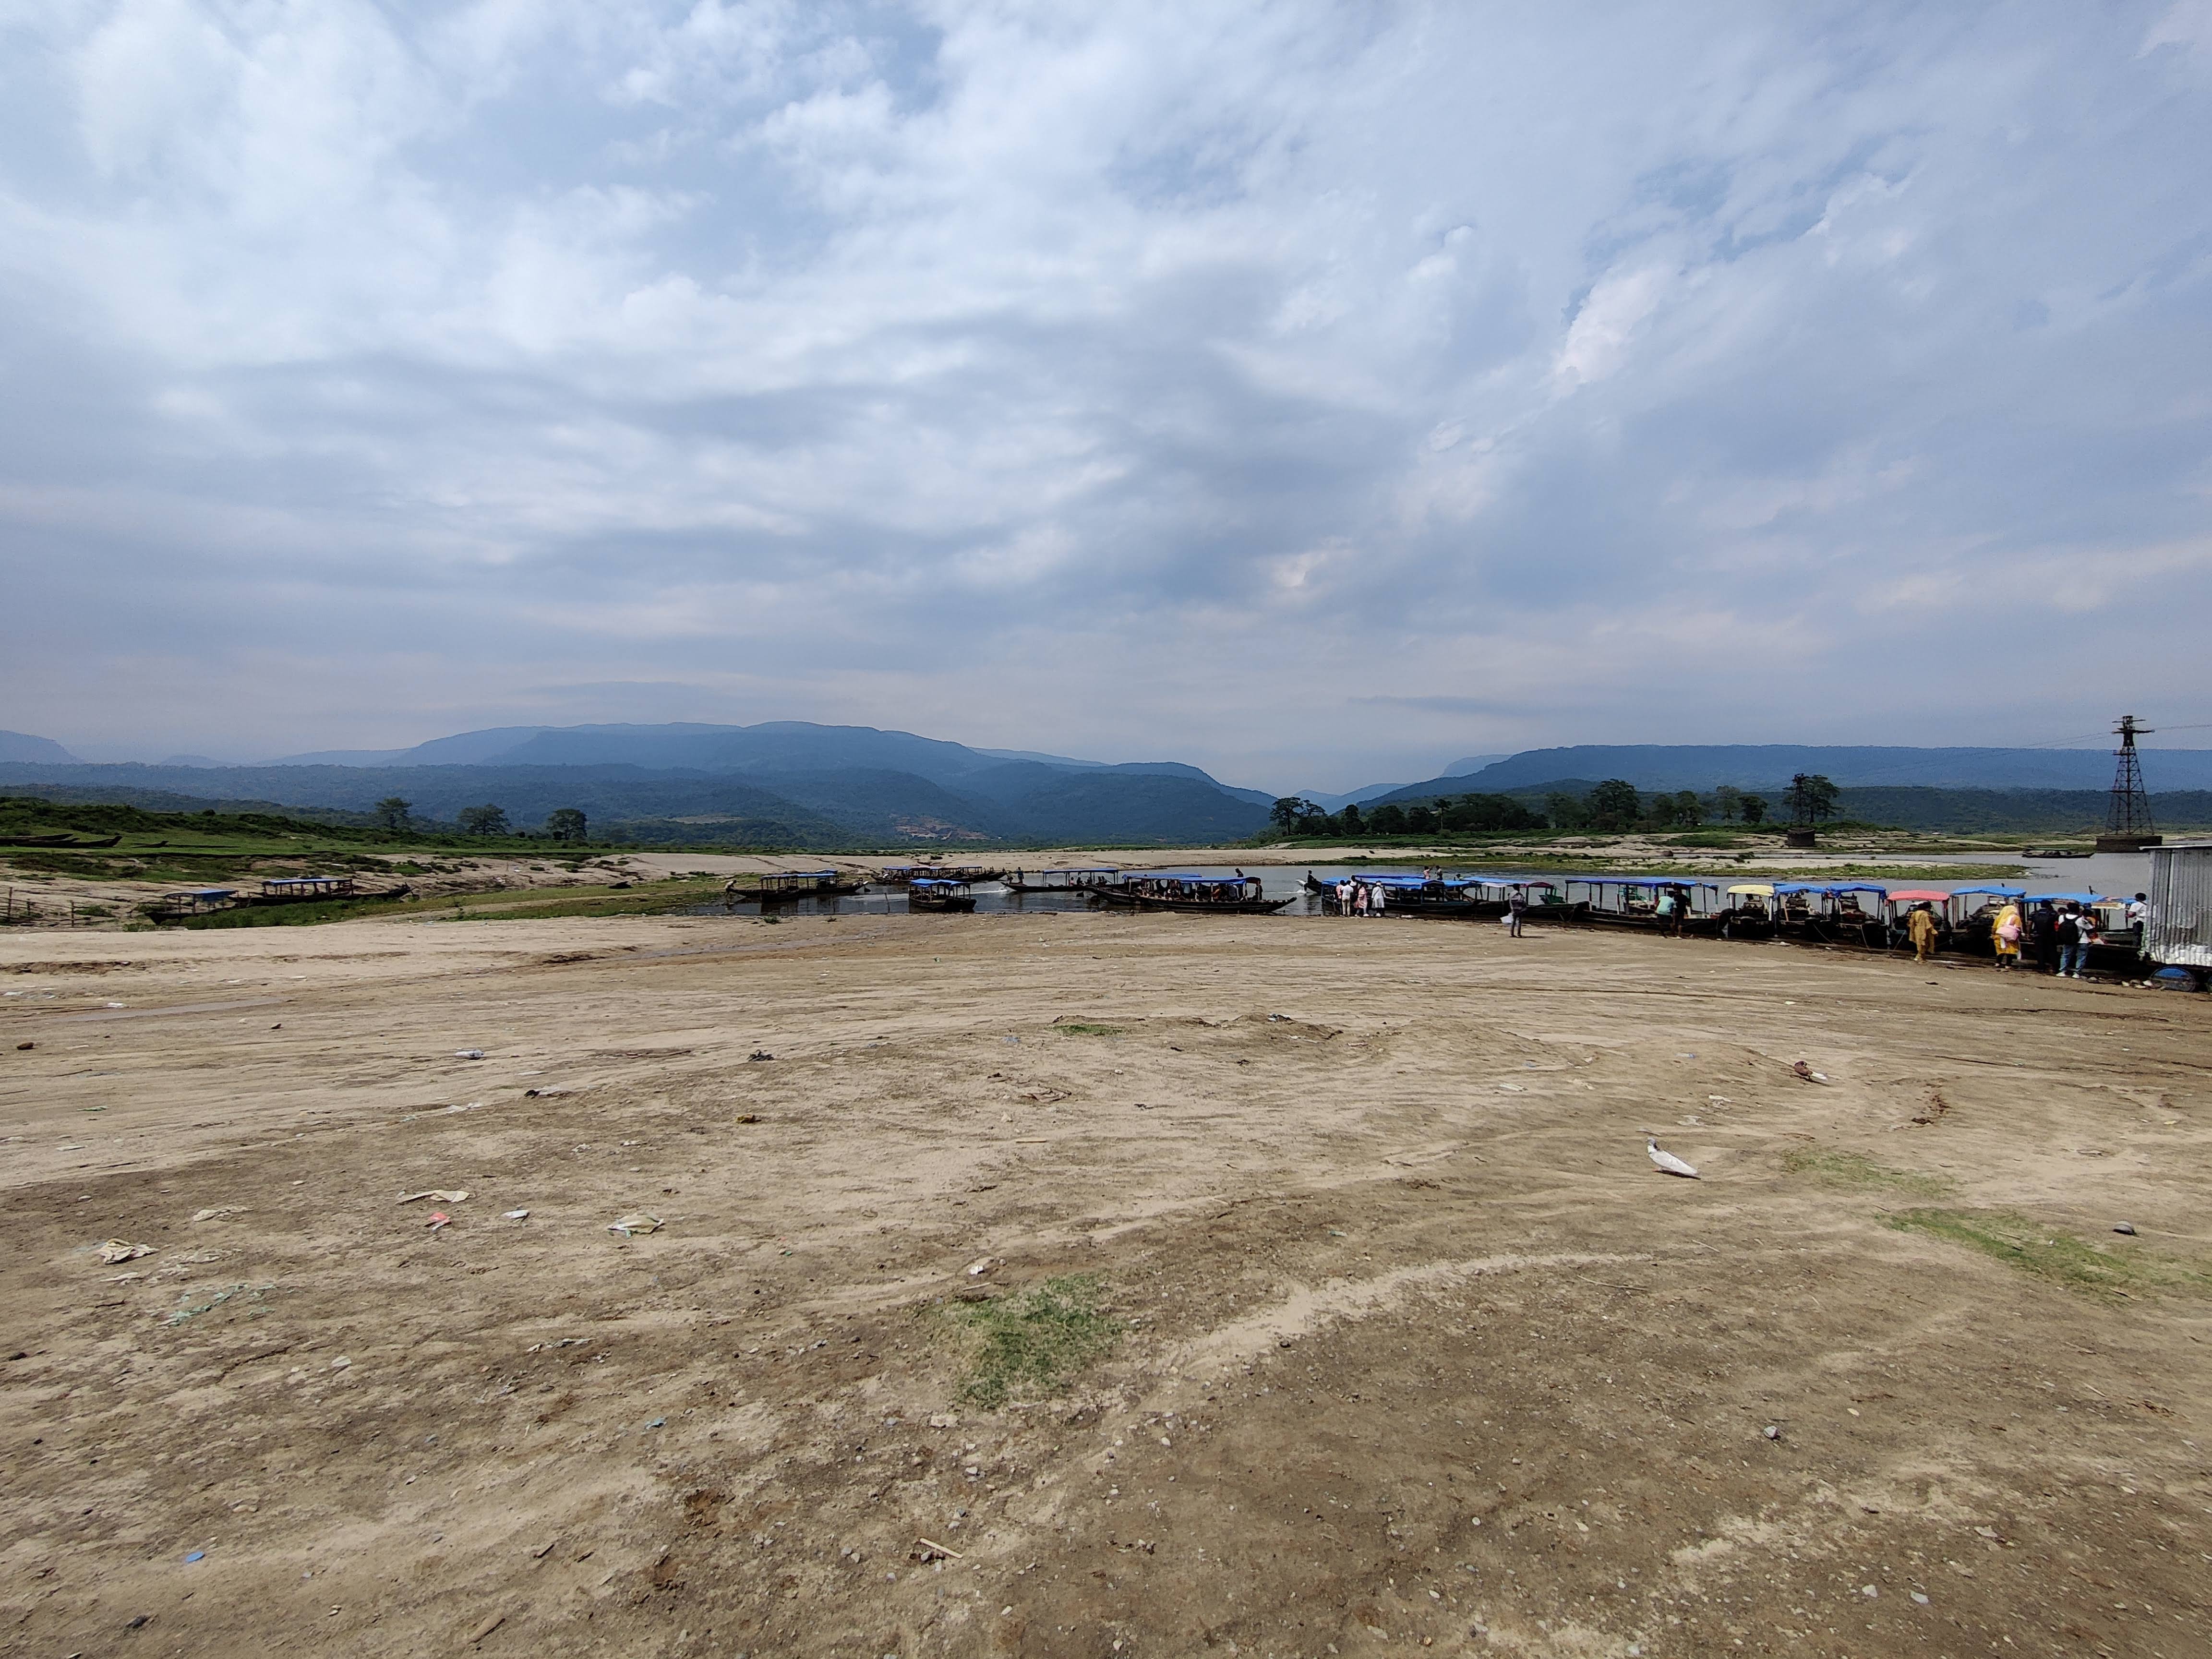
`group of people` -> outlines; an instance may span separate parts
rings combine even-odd
[[[2070,900],[2057,902],[2045,898],[2025,914],[2018,902],[2008,902],[2000,908],[1991,924],[1996,963],[2000,969],[2020,969],[2031,951],[2037,969],[2059,977],[2083,978],[2092,949],[2106,937],[2096,908]],[[2123,923],[2140,941],[2148,915],[2147,894],[2139,892],[2124,907]],[[1917,951],[1920,934],[1914,933]]]
[[[1348,915],[1381,915],[1386,913],[1389,889],[1384,885],[1345,878],[1335,883],[1333,895],[1342,913]]]

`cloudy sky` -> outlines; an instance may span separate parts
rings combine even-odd
[[[101,756],[394,746],[472,726],[538,721],[817,719],[1112,759],[1185,758],[1256,786],[1352,788],[1474,753],[1578,741],[2039,742],[2097,730],[2118,711],[2212,721],[2212,3],[1280,3],[918,4],[0,0],[0,723]]]

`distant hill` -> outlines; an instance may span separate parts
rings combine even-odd
[[[77,764],[77,757],[50,738],[0,730],[0,763],[16,762],[40,763]]]
[[[1035,761],[1006,761],[904,734],[874,733],[904,743],[847,745],[846,751],[901,754],[955,776],[949,783],[897,768],[855,766],[714,771],[601,763],[195,767],[0,763],[0,789],[118,801],[172,810],[209,799],[363,815],[387,795],[407,799],[417,816],[450,823],[468,805],[500,805],[518,828],[533,828],[558,807],[580,808],[600,834],[649,841],[833,848],[908,843],[1016,844],[1130,842],[1170,844],[1243,839],[1266,825],[1269,798],[1257,791],[1229,791],[1197,769],[1170,762],[1074,768]],[[507,744],[503,753],[593,753],[592,743],[543,743],[536,732]],[[805,750],[775,741],[766,746],[778,758],[795,758]]]
[[[1760,790],[1785,783],[1797,772],[1822,774],[1841,787],[1918,787],[2000,789],[2101,789],[2112,782],[2114,761],[2104,750],[1766,745],[1579,745],[1526,751],[1469,774],[1409,785],[1389,798],[1403,799],[1425,793],[1504,792],[1564,778],[1623,779],[1643,789],[1711,789],[1723,784]],[[2212,788],[2212,750],[2145,749],[2142,752],[2146,782],[2152,790]]]

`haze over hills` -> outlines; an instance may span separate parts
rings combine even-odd
[[[1449,774],[1407,785],[1376,797],[1376,802],[1418,800],[1466,793],[1513,793],[1565,782],[1620,778],[1645,790],[1710,790],[1724,784],[1753,790],[1778,789],[1798,772],[1821,774],[1844,787],[1926,787],[1993,790],[2102,790],[2111,784],[2115,763],[2108,750],[2081,750],[1786,745],[1580,745],[1523,752],[1469,772]],[[2141,752],[2147,784],[2153,791],[2212,789],[2212,750],[2147,749]]]
[[[216,766],[200,755],[178,755],[158,765],[85,763],[51,738],[0,732],[0,787],[172,808],[180,800],[248,802],[359,814],[396,794],[424,819],[450,823],[465,806],[497,804],[517,827],[533,827],[557,807],[580,807],[599,832],[633,841],[822,847],[916,843],[1189,844],[1241,840],[1265,827],[1271,793],[1224,785],[1198,768],[1170,760],[1118,764],[1019,750],[990,750],[899,731],[781,721],[747,726],[699,724],[502,727],[459,733],[395,750],[319,751],[259,766]],[[2051,826],[2093,822],[2112,764],[2106,750],[1770,745],[1583,745],[1464,758],[1427,781],[1304,796],[1328,810],[1465,793],[1516,793],[1537,804],[1550,788],[1582,795],[1599,779],[1622,777],[1644,791],[1736,787],[1777,793],[1794,771],[1821,772],[1844,788],[1851,815],[1919,827]],[[2143,764],[2154,796],[2212,787],[2212,750],[2145,750]]]
[[[60,744],[49,738],[0,730],[0,763],[20,762],[40,763],[77,764],[77,757]]]
[[[400,750],[323,751],[266,765],[204,768],[195,756],[162,765],[75,763],[58,744],[0,765],[0,788],[67,790],[149,805],[191,797],[366,813],[390,795],[408,799],[416,817],[449,823],[467,805],[499,805],[517,827],[532,827],[558,807],[582,809],[599,831],[636,841],[815,846],[946,842],[1182,842],[1243,839],[1266,824],[1270,795],[1223,785],[1199,769],[1172,761],[1114,764],[1020,751],[991,751],[902,732],[777,721],[752,726],[691,725],[501,728],[458,734]]]

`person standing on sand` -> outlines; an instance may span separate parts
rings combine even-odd
[[[1938,932],[1937,925],[1929,903],[1923,902],[1915,905],[1908,917],[1907,932],[1914,948],[1916,962],[1924,963],[1933,959]]]
[[[2001,970],[2014,969],[2019,966],[2023,929],[2021,909],[2016,902],[2008,902],[1999,910],[1993,922],[1992,936],[1996,967]]]
[[[2058,916],[2056,932],[2060,953],[2057,977],[2073,977],[2080,938],[2080,928],[2075,904],[2069,901]]]
[[[2058,917],[2051,902],[2045,900],[2039,902],[2029,919],[2028,933],[2037,967],[2042,973],[2056,975],[2060,958],[2057,935]]]
[[[1668,937],[1678,937],[1680,933],[1679,913],[1679,902],[1673,889],[1662,889],[1658,895],[1656,909],[1662,935]]]
[[[1522,935],[1522,925],[1528,902],[1526,889],[1515,888],[1509,897],[1506,918],[1509,937],[1518,938]]]

